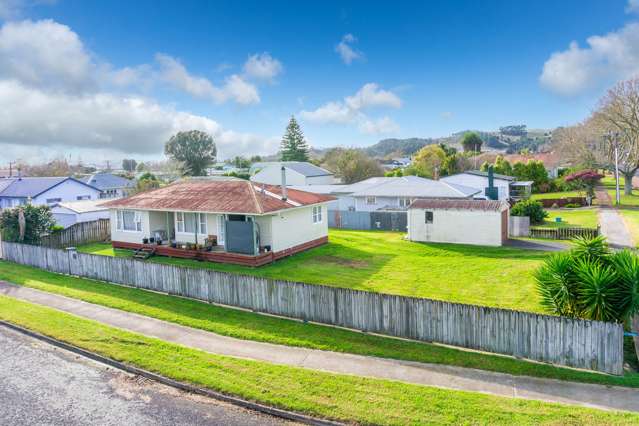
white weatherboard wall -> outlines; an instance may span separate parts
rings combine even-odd
[[[466,209],[424,209],[410,208],[408,212],[408,233],[410,241],[454,243],[493,246],[502,246],[502,213],[498,211],[470,210]],[[425,223],[425,211],[433,211],[433,223]]]
[[[484,191],[487,186],[488,188],[488,178],[471,174],[462,173],[456,175],[448,176],[441,179],[441,181],[460,185],[481,190],[481,193],[476,196],[485,196]],[[502,179],[494,178],[494,186],[498,188],[498,196],[499,200],[507,200],[510,194],[509,187],[510,182]]]
[[[328,214],[326,205],[321,205],[322,211],[322,221],[319,223],[313,223],[312,206],[302,207],[285,211],[271,216],[272,248],[274,252],[280,251],[324,237],[328,235]]]
[[[101,219],[109,219],[110,215],[108,210],[102,210],[79,213],[62,206],[57,206],[52,208],[52,214],[57,224],[65,227],[66,228],[76,223],[94,221]]]
[[[88,186],[73,180],[67,180],[52,188],[38,196],[32,199],[32,204],[37,205],[47,205],[47,199],[61,199],[55,202],[76,201],[80,198],[77,197],[89,197],[83,199],[89,199],[94,200],[99,199],[100,191]]]
[[[375,204],[367,204],[367,197],[353,197],[355,201],[355,207],[356,211],[375,211],[387,207],[395,207],[399,208],[399,197],[375,197]]]
[[[151,230],[150,226],[149,211],[137,210],[141,213],[142,231],[126,231],[117,229],[117,214],[116,216],[117,209],[110,209],[110,216],[111,238],[112,241],[118,241],[122,242],[142,244],[143,238],[149,238]]]

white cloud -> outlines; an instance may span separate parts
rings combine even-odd
[[[299,113],[302,119],[317,123],[353,124],[357,124],[359,130],[364,133],[388,133],[395,132],[400,128],[388,116],[377,120],[371,119],[363,112],[366,110],[377,107],[398,108],[402,107],[402,101],[396,94],[391,91],[380,89],[378,84],[374,83],[367,83],[353,95],[345,97],[342,101],[331,101],[311,111],[304,110]]]
[[[453,118],[454,117],[454,113],[450,111],[445,111],[440,114],[441,118],[445,120],[449,120]]]
[[[399,125],[387,116],[381,118],[376,120],[372,120],[367,118],[361,121],[358,125],[359,130],[363,133],[370,134],[395,133],[399,131]]]
[[[273,79],[283,71],[283,67],[280,61],[274,58],[269,53],[263,52],[265,53],[250,55],[243,67],[245,75],[249,78],[266,81],[273,81]]]
[[[57,23],[51,20],[34,21],[26,21],[5,23],[0,29],[0,78],[15,78],[31,86],[50,89],[74,92],[80,92],[97,87],[97,82],[94,77],[95,67],[89,55],[78,36],[69,27]]]
[[[592,36],[588,38],[586,47],[580,47],[577,42],[571,42],[567,50],[553,53],[545,63],[540,78],[542,86],[561,95],[572,96],[618,79],[628,78],[639,73],[639,23],[630,23],[619,30],[600,36]]]
[[[633,13],[639,13],[639,0],[629,0],[627,4],[625,9],[626,13],[630,14]]]
[[[400,108],[402,103],[400,98],[395,93],[386,90],[380,89],[378,84],[374,83],[366,83],[355,95],[344,98],[345,103],[350,109],[359,110],[374,107],[385,107]]]
[[[365,58],[362,52],[354,48],[353,44],[357,42],[357,39],[350,33],[343,36],[340,42],[336,45],[335,50],[340,56],[342,60],[345,64],[349,65],[355,60]]]
[[[116,153],[146,156],[161,155],[164,142],[174,133],[181,130],[198,129],[213,134],[221,157],[251,153],[267,154],[276,151],[278,140],[226,129],[210,118],[178,110],[137,94],[121,94],[124,89],[132,90],[150,87],[157,83],[159,76],[158,67],[181,89],[195,95],[220,101],[231,100],[243,104],[260,102],[256,87],[237,75],[228,76],[221,87],[216,87],[204,78],[193,76],[178,62],[167,56],[160,56],[157,63],[115,69],[108,63],[98,61],[87,51],[78,35],[68,27],[49,20],[5,23],[0,29],[0,137],[0,148],[5,158],[29,155],[74,154],[95,158]]]
[[[224,86],[218,87],[205,78],[192,75],[187,70],[177,59],[165,54],[156,54],[156,60],[160,66],[160,76],[164,81],[181,90],[197,98],[208,99],[218,103],[223,103],[230,99],[240,104],[246,105],[259,103],[260,100],[257,88],[252,84],[246,81],[235,73],[226,79]]]
[[[271,140],[254,135],[238,133],[225,129],[215,121],[209,118],[175,110],[141,97],[124,97],[106,93],[87,94],[79,96],[57,93],[45,92],[35,88],[28,88],[18,82],[5,80],[0,82],[0,128],[0,143],[17,144],[28,147],[64,146],[68,148],[83,148],[106,149],[134,154],[150,154],[162,152],[163,144],[173,134],[178,131],[196,129],[208,132],[214,136],[220,154],[226,157],[248,152],[269,153],[277,144]]]

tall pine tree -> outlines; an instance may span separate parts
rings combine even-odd
[[[291,117],[285,133],[282,139],[280,147],[282,161],[309,161],[309,148],[302,131],[294,116]]]

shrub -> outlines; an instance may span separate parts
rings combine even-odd
[[[540,268],[534,272],[537,289],[541,297],[541,304],[548,312],[564,316],[612,322],[624,322],[639,312],[639,257],[628,250],[615,253],[610,252],[605,239],[601,236],[593,238],[579,238],[574,240],[574,247],[570,252],[560,253],[549,256]]]
[[[576,208],[583,207],[580,204],[576,203],[568,203],[563,206],[565,208]]]
[[[539,224],[543,223],[548,214],[543,208],[542,204],[540,202],[530,199],[526,200],[522,200],[516,203],[511,209],[510,215],[515,216],[529,216],[531,224]]]
[[[48,206],[36,206],[28,204],[20,207],[3,210],[0,216],[0,231],[4,240],[11,242],[23,242],[27,244],[38,244],[43,235],[49,233],[55,225],[55,221]],[[25,220],[24,238],[21,240],[20,235],[19,216],[22,210]]]
[[[600,174],[593,170],[581,170],[564,177],[564,181],[569,184],[575,185],[578,189],[582,189],[586,191],[588,197],[594,197],[594,188],[600,181],[604,176]]]

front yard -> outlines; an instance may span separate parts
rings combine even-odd
[[[542,225],[535,225],[540,227],[551,228],[577,227],[586,228],[596,228],[598,225],[598,217],[596,208],[584,208],[580,209],[548,209],[547,211],[549,215]],[[561,222],[557,222],[556,218],[561,218]]]
[[[192,267],[212,269],[237,273],[371,291],[528,311],[541,312],[531,273],[547,253],[510,248],[497,248],[447,244],[425,244],[410,242],[403,239],[404,234],[387,232],[330,230],[329,244],[276,262],[272,264],[257,268],[155,256],[148,261]],[[113,250],[109,244],[93,244],[77,248],[81,252],[112,256],[131,256],[132,252],[125,250]]]

